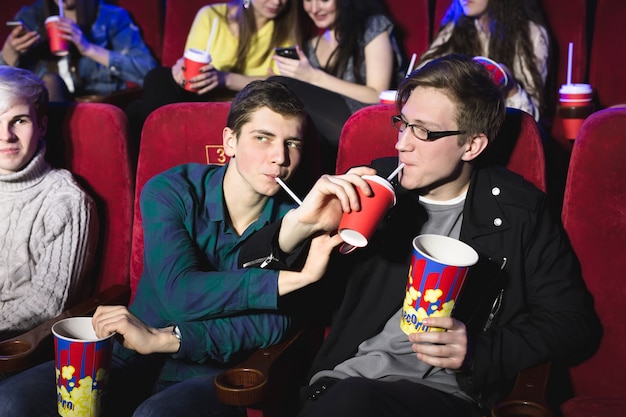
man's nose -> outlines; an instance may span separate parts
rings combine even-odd
[[[407,127],[403,132],[398,131],[398,138],[395,145],[395,149],[399,151],[411,151],[413,148],[413,143],[409,135],[411,135],[410,128]]]

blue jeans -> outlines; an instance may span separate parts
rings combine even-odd
[[[188,417],[235,417],[245,416],[245,410],[221,404],[215,397],[213,379],[219,371],[177,382],[169,382],[158,380],[158,373],[162,364],[162,356],[138,356],[132,363],[125,361],[114,355],[109,375],[109,380],[106,391],[105,416],[118,417],[130,416],[137,417],[169,417],[178,415]],[[0,417],[58,417],[54,362],[50,361],[24,371],[0,382]]]

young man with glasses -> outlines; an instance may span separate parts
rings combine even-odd
[[[505,119],[505,102],[484,68],[465,57],[449,56],[432,61],[415,72],[400,85],[398,115],[391,119],[398,132],[398,157],[373,161],[377,173],[385,178],[400,162],[405,164],[396,184],[397,202],[384,219],[367,246],[348,255],[332,254],[325,278],[297,293],[302,307],[316,312],[314,302],[322,301],[332,317],[330,330],[313,362],[308,386],[303,389],[301,417],[324,416],[482,416],[509,392],[518,371],[550,360],[567,364],[584,359],[595,350],[601,335],[601,328],[575,256],[557,219],[551,218],[545,194],[506,169],[481,163],[481,158]],[[451,318],[427,318],[423,325],[445,330],[405,335],[399,327],[414,237],[426,233],[444,235],[466,242],[478,252],[480,258],[469,276]],[[368,195],[371,191],[361,176],[374,173],[372,168],[357,166],[344,175],[322,177],[300,205],[285,216],[282,221],[259,232],[243,247],[239,262],[260,257],[265,253],[292,253],[310,236],[335,232],[343,211],[359,210],[356,186]]]

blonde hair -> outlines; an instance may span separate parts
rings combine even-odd
[[[23,102],[33,106],[39,123],[46,115],[49,99],[48,92],[43,81],[28,70],[7,66],[0,66],[0,111],[3,111],[12,105],[19,102]]]

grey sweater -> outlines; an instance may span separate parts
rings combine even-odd
[[[42,142],[36,155],[25,168],[16,173],[0,175],[0,332],[27,330],[57,315],[64,310],[67,302],[79,291],[93,254],[97,237],[97,217],[93,200],[76,184],[70,172],[53,168],[44,160],[45,146]]]

